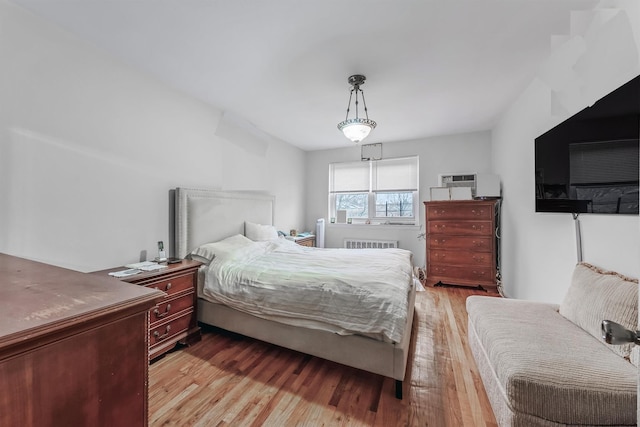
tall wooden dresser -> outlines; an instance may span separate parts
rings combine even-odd
[[[496,228],[497,224],[497,200],[466,200],[462,201],[438,201],[424,202],[427,228],[426,246],[427,280],[431,283],[468,286],[481,286],[496,290],[497,260]]]
[[[148,384],[147,335],[148,311],[164,294],[159,291],[6,255],[0,253],[0,285],[2,292],[0,303],[0,418],[0,426],[146,426],[148,421]]]

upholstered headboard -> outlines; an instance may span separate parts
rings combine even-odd
[[[193,249],[205,243],[214,242],[236,234],[244,234],[244,222],[248,221],[256,223],[273,225],[275,197],[264,193],[239,191],[233,192],[216,190],[177,188],[175,192],[175,256],[183,258]]]

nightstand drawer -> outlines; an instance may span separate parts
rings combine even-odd
[[[194,304],[194,292],[191,292],[180,297],[173,299],[169,299],[165,298],[163,302],[158,304],[155,308],[150,311],[150,322],[152,328],[158,323],[170,318],[187,309],[193,308]]]
[[[185,333],[188,331],[191,320],[193,316],[193,312],[192,310],[171,321],[160,323],[149,329],[149,341],[150,351],[153,352],[153,347],[171,339],[174,336],[181,333]]]
[[[173,277],[169,279],[159,280],[155,282],[147,284],[144,286],[151,288],[160,290],[164,292],[169,296],[185,290],[194,288],[193,277],[192,273],[187,275]]]
[[[309,237],[297,238],[296,237],[295,241],[298,245],[310,247],[315,247],[315,236],[307,236]]]

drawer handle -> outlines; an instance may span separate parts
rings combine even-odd
[[[484,214],[484,210],[482,209],[478,211],[477,211],[474,209],[472,209],[471,213],[477,216],[480,216]]]
[[[475,247],[479,247],[483,246],[483,241],[474,241],[476,240],[472,241],[472,243]]]
[[[171,304],[167,304],[166,309],[165,307],[165,312],[161,313],[159,311],[157,308],[154,311],[156,318],[162,318],[168,315],[170,311],[171,307]]]
[[[438,244],[443,244],[447,241],[444,239],[435,239],[435,243]]]
[[[445,258],[445,254],[443,254],[435,253],[435,257],[438,258],[438,257]]]
[[[154,331],[153,335],[156,339],[158,341],[162,340],[168,337],[171,327],[172,326],[168,325],[167,324],[165,333],[161,335],[160,334],[157,330],[155,331]]]
[[[474,270],[473,273],[474,275],[479,276],[484,276],[485,274],[485,272],[484,271],[480,271],[480,272]]]
[[[444,230],[446,227],[446,225],[436,224],[436,229],[440,230]]]
[[[480,226],[474,224],[473,226],[472,224],[472,229],[475,230],[482,230],[484,227],[484,225],[480,225]]]
[[[472,257],[476,262],[480,262],[484,261],[484,256],[480,256],[475,255]]]
[[[166,291],[170,290],[172,286],[171,282],[169,282],[165,287],[164,291],[166,292]],[[159,288],[157,287],[153,288],[156,290],[159,290]]]

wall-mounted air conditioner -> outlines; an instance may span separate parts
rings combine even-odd
[[[467,187],[471,188],[472,196],[477,198],[496,197],[500,197],[500,179],[498,175],[481,173],[466,173],[462,174],[439,174],[439,186],[451,188],[454,187]]]

